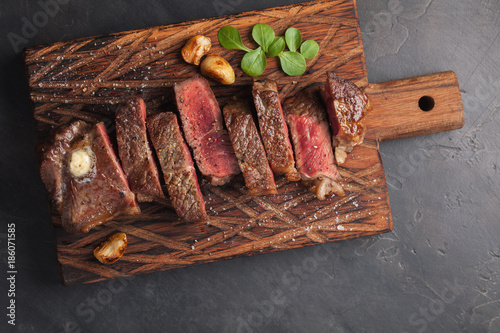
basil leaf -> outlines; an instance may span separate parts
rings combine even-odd
[[[285,35],[285,40],[289,50],[292,51],[296,51],[299,47],[302,41],[302,37],[300,32],[297,28],[291,27],[286,30]]]
[[[252,36],[255,41],[256,42],[261,46],[264,52],[267,52],[268,50],[269,45],[274,41],[275,35],[274,31],[269,25],[265,24],[255,24],[252,30]]]
[[[300,47],[300,52],[306,59],[310,59],[314,58],[317,54],[319,50],[319,46],[317,42],[313,40],[306,40]]]
[[[290,76],[297,76],[302,75],[305,71],[307,67],[305,59],[303,55],[299,53],[290,51],[285,51],[278,55],[280,60],[281,66],[284,72]]]
[[[285,46],[285,41],[284,37],[279,36],[278,38],[278,36],[274,38],[274,40],[269,46],[268,50],[266,54],[267,57],[273,57],[277,56],[284,50]]]
[[[218,38],[219,42],[224,48],[229,49],[239,49],[248,52],[252,51],[248,47],[244,46],[241,38],[240,32],[235,28],[231,26],[226,26],[221,28],[218,32]]]
[[[267,63],[265,54],[261,47],[258,48],[247,53],[243,56],[241,63],[241,68],[247,75],[252,76],[257,76],[261,75],[264,71],[266,67]]]

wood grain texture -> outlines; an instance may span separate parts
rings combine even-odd
[[[208,222],[188,224],[179,219],[168,203],[141,204],[142,214],[135,216],[122,216],[83,235],[70,235],[60,227],[60,218],[51,207],[53,229],[62,283],[66,285],[95,282],[113,278],[152,272],[246,256],[283,250],[392,231],[392,220],[384,173],[378,149],[378,139],[391,138],[382,125],[374,125],[371,136],[353,150],[340,170],[347,195],[320,201],[302,185],[277,178],[278,195],[262,197],[249,197],[241,175],[224,187],[203,186],[202,190],[210,218]],[[318,1],[140,30],[87,38],[31,48],[25,51],[26,70],[33,107],[38,142],[44,140],[52,128],[79,119],[93,122],[105,121],[112,136],[115,105],[132,94],[145,98],[149,114],[175,110],[172,85],[199,72],[197,67],[185,64],[180,55],[181,46],[194,34],[205,34],[213,40],[212,51],[225,57],[235,69],[237,80],[232,86],[211,85],[221,105],[227,97],[246,90],[250,97],[252,80],[238,68],[243,52],[223,49],[219,46],[216,35],[219,28],[226,25],[236,26],[241,32],[246,45],[255,46],[250,37],[252,26],[257,23],[269,23],[280,36],[290,25],[299,28],[304,39],[314,39],[320,44],[320,54],[307,62],[307,71],[302,77],[289,77],[282,74],[276,59],[269,59],[264,76],[277,81],[281,99],[286,98],[306,87],[325,82],[327,71],[332,71],[362,87],[368,86],[355,0],[338,0],[334,1]],[[128,248],[121,260],[110,266],[101,265],[92,255],[93,248],[117,230],[128,235]],[[369,90],[377,105],[387,97],[382,85],[372,85]],[[374,124],[380,122],[374,109]]]
[[[453,71],[438,73],[374,84],[370,83],[366,90],[375,111],[366,116],[366,121],[368,128],[367,136],[383,141],[427,134],[461,128],[464,124],[464,116],[460,90],[457,78]],[[421,105],[424,109],[431,108],[431,110],[423,111]]]

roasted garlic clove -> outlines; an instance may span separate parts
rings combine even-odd
[[[201,72],[204,76],[211,78],[220,83],[227,85],[234,83],[235,79],[235,74],[233,69],[229,63],[225,59],[220,56],[214,54],[210,54],[205,57],[200,66]]]
[[[94,251],[94,255],[101,263],[106,264],[110,264],[115,262],[120,259],[123,255],[125,251],[127,244],[127,238],[125,233],[116,233],[111,236],[105,241],[98,246]]]
[[[207,54],[211,47],[211,38],[201,35],[196,35],[188,40],[188,41],[184,46],[181,51],[182,56],[185,61],[190,64],[199,65],[202,57]]]
[[[337,162],[338,165],[340,165],[344,163],[347,157],[347,153],[346,152],[343,148],[337,147],[335,149],[335,158]]]

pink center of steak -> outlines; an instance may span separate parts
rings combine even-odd
[[[228,177],[228,181],[235,173],[239,173],[239,168],[235,171],[235,165],[232,163],[235,157],[233,148],[232,148],[228,134],[226,131],[213,131],[208,133],[200,140],[201,144],[197,148],[194,154],[200,159],[204,159],[203,166],[205,173],[212,175],[213,178],[224,179]],[[232,162],[228,163],[228,158]],[[222,183],[227,182],[223,179]]]
[[[332,179],[339,179],[338,171],[334,163],[333,158],[332,149],[329,138],[329,132],[327,126],[314,121],[309,117],[305,116],[289,115],[289,122],[293,124],[295,132],[300,136],[295,144],[297,165],[301,174],[308,178],[316,178],[320,176],[325,176]]]
[[[315,193],[318,199],[323,200],[330,194],[345,195],[343,188],[337,182],[340,176],[334,161],[333,149],[331,143],[326,113],[320,99],[317,89],[313,87],[302,91],[298,95],[291,98],[285,102],[285,110],[287,123],[288,123],[294,146],[297,167],[301,175],[302,180],[308,185],[310,190]]]
[[[186,139],[189,142],[198,140],[208,132],[222,130],[222,117],[217,103],[209,86],[200,79],[195,78],[188,80],[176,85],[176,92],[180,92],[176,95],[177,101],[181,114],[181,118]]]
[[[199,76],[196,76],[175,85],[176,100],[186,140],[193,151],[194,158],[201,173],[209,179],[213,185],[222,185],[229,181],[232,177],[240,172],[235,155],[229,140],[228,134],[223,128],[221,111],[207,80]]]

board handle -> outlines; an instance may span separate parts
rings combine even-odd
[[[384,141],[428,134],[460,128],[464,125],[464,116],[463,107],[459,85],[456,75],[452,70],[438,73],[380,83],[369,84],[365,91],[372,102],[373,110],[366,115],[365,122],[367,129],[366,136],[380,141]]]

